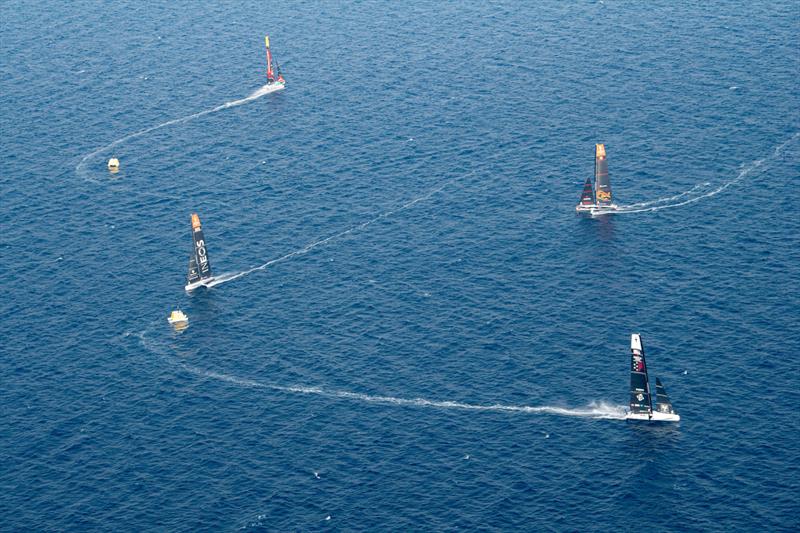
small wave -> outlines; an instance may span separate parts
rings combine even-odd
[[[89,161],[98,155],[124,143],[132,139],[137,138],[162,128],[179,123],[184,123],[203,116],[250,102],[267,94],[283,89],[283,85],[266,85],[257,89],[248,96],[244,98],[227,102],[212,108],[189,115],[170,120],[133,133],[120,138],[85,155],[78,163],[75,168],[76,173],[80,176],[91,180],[84,172]]]

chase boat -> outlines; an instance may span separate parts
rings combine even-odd
[[[188,324],[188,316],[179,309],[171,312],[170,316],[168,318],[168,322],[173,325],[177,325]]]

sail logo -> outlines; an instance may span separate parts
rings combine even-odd
[[[204,244],[204,240],[201,239],[196,242],[196,250],[198,261],[200,265],[203,272],[206,272],[208,269],[208,259],[206,254],[206,250]]]
[[[598,199],[604,201],[610,201],[611,197],[611,193],[606,191],[598,190],[596,194]]]

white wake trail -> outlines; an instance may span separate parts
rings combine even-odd
[[[608,213],[611,214],[628,214],[659,211],[665,209],[680,207],[690,204],[715,196],[741,181],[758,170],[766,167],[765,163],[769,163],[780,155],[786,147],[800,136],[800,131],[776,147],[771,155],[765,158],[754,161],[745,167],[732,179],[702,194],[691,196],[711,186],[709,182],[699,184],[687,191],[668,198],[664,198],[652,201],[621,206],[619,210]],[[675,201],[685,197],[690,197],[677,203]]]
[[[605,402],[592,402],[583,408],[571,408],[555,406],[527,406],[500,404],[474,404],[454,401],[419,398],[406,398],[368,394],[310,386],[284,386],[261,382],[232,375],[199,369],[182,363],[180,366],[193,374],[249,388],[269,389],[282,392],[314,395],[337,399],[343,399],[371,403],[409,407],[493,412],[512,412],[532,414],[550,414],[564,416],[624,420],[626,412],[624,406],[615,406]]]
[[[215,280],[206,286],[212,287],[235,280],[255,272],[264,270],[271,266],[295,257],[306,254],[317,247],[367,227],[377,222],[409,208],[420,202],[428,199],[441,191],[455,180],[455,178],[447,181],[423,195],[413,199],[400,206],[388,211],[382,213],[366,221],[324,238],[310,243],[299,249],[288,253],[282,256],[246,270],[236,273],[221,274],[215,278]],[[470,172],[467,176],[474,174]]]
[[[574,408],[555,406],[530,406],[499,404],[474,404],[456,401],[426,399],[426,398],[407,398],[369,394],[304,385],[287,386],[268,383],[224,373],[201,369],[176,359],[146,339],[146,331],[135,334],[145,349],[158,354],[165,360],[196,376],[208,378],[247,388],[272,390],[278,392],[319,396],[328,398],[414,408],[427,408],[449,410],[542,414],[599,419],[625,420],[625,406],[617,406],[601,401],[592,401],[586,407]]]
[[[283,89],[283,85],[265,85],[255,91],[248,96],[244,98],[227,102],[218,106],[196,113],[167,121],[122,137],[85,155],[78,163],[74,169],[79,176],[84,177],[84,171],[89,161],[98,155],[132,139],[145,135],[159,129],[176,124],[184,123],[209,114],[250,102],[267,94]]]
[[[754,162],[746,167],[733,179],[705,193],[680,202],[635,209],[630,209],[636,205],[630,206],[622,206],[619,211],[614,211],[613,214],[628,214],[659,211],[665,209],[680,207],[700,201],[717,195],[740,181],[745,177],[755,170],[761,167],[765,160],[761,159]]]
[[[674,201],[684,197],[692,195],[701,190],[711,186],[711,182],[704,182],[693,187],[689,190],[672,196],[639,203],[629,204],[621,207],[624,209],[638,209],[658,204],[662,204]]]

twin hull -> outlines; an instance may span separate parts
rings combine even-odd
[[[633,421],[656,422],[677,422],[681,420],[679,414],[663,413],[655,411],[651,414],[645,413],[628,413],[626,416],[626,420]]]

